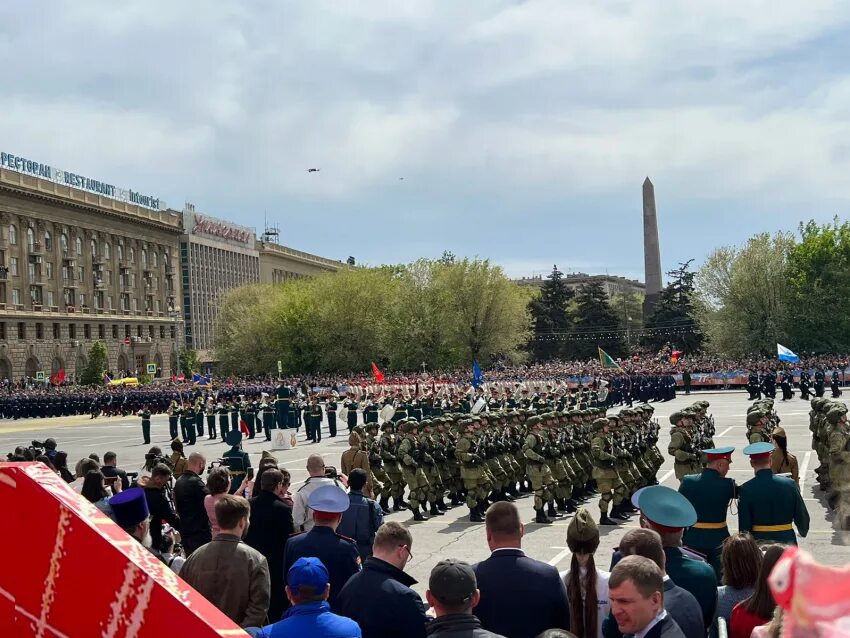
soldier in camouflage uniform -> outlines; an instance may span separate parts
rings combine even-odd
[[[810,421],[809,427],[812,432],[812,447],[818,456],[819,464],[815,470],[818,482],[822,490],[829,491],[831,484],[829,478],[829,465],[828,440],[824,426],[827,422],[825,416],[828,409],[829,400],[822,397],[811,399],[810,404],[812,409],[809,413]]]
[[[381,457],[377,423],[365,423],[367,424],[355,426],[354,431],[360,434],[362,441],[362,447],[366,451],[369,462],[369,471],[371,484],[373,489],[374,499],[378,501],[385,515],[390,513],[389,506],[389,480],[383,467],[383,461]]]
[[[626,495],[626,489],[615,468],[616,457],[612,435],[609,430],[609,421],[605,418],[598,418],[592,423],[593,433],[591,444],[591,452],[593,459],[593,477],[600,495],[600,525],[616,525],[617,522],[608,517],[609,504],[613,501],[614,510],[618,512]]]
[[[508,481],[508,476],[499,459],[502,452],[501,436],[497,429],[490,424],[487,415],[479,415],[477,420],[480,434],[479,443],[485,454],[486,465],[491,477],[491,492],[489,496],[491,501],[513,500],[513,498],[506,498],[505,491]]]
[[[486,505],[486,499],[489,489],[484,469],[485,461],[478,449],[478,442],[473,421],[465,419],[458,422],[458,438],[455,447],[455,455],[460,464],[460,473],[466,493],[466,504],[470,511],[469,522],[483,522]]]
[[[385,497],[390,495],[393,499],[392,510],[397,512],[408,508],[408,504],[403,499],[405,487],[403,475],[399,466],[399,460],[397,456],[398,441],[395,432],[395,424],[391,421],[386,421],[381,425],[380,454],[388,481],[385,485]]]
[[[544,429],[541,434],[545,437],[544,444],[546,462],[550,469],[555,482],[553,488],[557,510],[554,503],[550,503],[547,513],[549,518],[558,518],[558,511],[567,512],[568,508],[567,500],[572,497],[572,485],[575,475],[564,459],[558,440],[559,432],[557,426],[557,420],[553,412],[542,415]]]
[[[825,417],[829,424],[829,457],[830,479],[836,496],[831,499],[831,506],[837,510],[837,523],[839,528],[845,530],[850,529],[850,426],[847,421],[847,408],[842,404],[833,402]]]
[[[420,506],[426,504],[429,492],[431,488],[423,467],[427,465],[433,465],[433,458],[422,450],[418,437],[416,421],[408,419],[398,421],[399,431],[402,437],[397,454],[401,471],[409,492],[408,499],[409,508],[413,515],[413,519],[417,521],[423,521],[428,519],[420,512]]]
[[[460,472],[460,463],[457,458],[455,451],[457,440],[456,435],[452,432],[450,427],[451,419],[447,418],[439,417],[436,419],[437,425],[437,431],[436,436],[440,441],[443,446],[445,454],[445,470],[443,473],[443,480],[451,501],[451,506],[457,506],[463,503],[462,495],[463,489],[463,484]]]
[[[443,446],[437,442],[432,431],[432,421],[424,420],[419,425],[420,430],[419,443],[423,453],[424,470],[429,482],[429,490],[427,498],[432,516],[442,515],[447,509],[444,499],[445,489],[443,479],[445,456]]]
[[[681,482],[682,478],[689,474],[696,474],[701,472],[701,451],[695,446],[691,412],[685,410],[675,412],[668,417],[673,426],[670,431],[671,438],[668,447],[668,454],[674,457],[674,469],[676,478]]]
[[[534,507],[536,514],[535,522],[547,524],[553,522],[544,511],[544,505],[549,504],[550,512],[553,508],[554,489],[554,479],[547,463],[545,452],[546,439],[542,431],[541,417],[533,416],[526,421],[528,432],[523,447],[523,454],[527,460],[526,471],[531,482],[534,495]]]
[[[747,439],[750,444],[761,442],[769,442],[769,438],[766,431],[766,427],[768,415],[757,408],[749,410],[746,418],[747,430]]]

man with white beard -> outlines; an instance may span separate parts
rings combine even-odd
[[[115,522],[123,529],[153,554],[162,560],[158,551],[152,548],[152,540],[150,530],[150,520],[147,502],[143,488],[136,487],[125,490],[109,499],[109,503],[112,508]]]

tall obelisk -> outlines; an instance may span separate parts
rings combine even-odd
[[[643,202],[644,259],[645,263],[645,298],[643,310],[644,324],[648,321],[658,300],[659,295],[662,288],[662,276],[655,196],[653,184],[647,176],[642,186]]]

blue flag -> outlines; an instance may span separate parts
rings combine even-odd
[[[799,356],[794,353],[789,349],[777,343],[778,358],[780,361],[791,362],[800,362]]]
[[[482,385],[484,380],[484,376],[482,371],[479,365],[476,360],[473,360],[472,371],[472,383],[473,387],[477,389]]]

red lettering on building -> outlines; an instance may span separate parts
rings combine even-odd
[[[252,240],[251,233],[232,227],[221,222],[204,217],[200,215],[195,215],[194,218],[193,234],[205,234],[236,241],[247,244]]]

